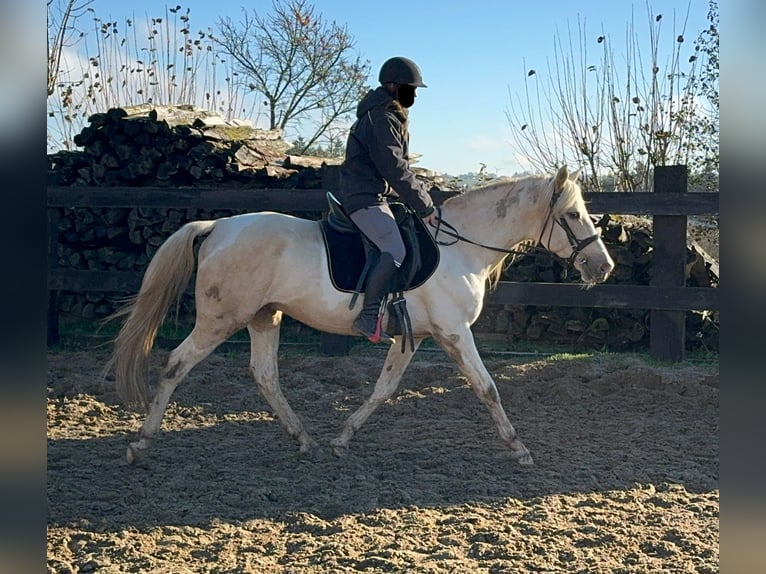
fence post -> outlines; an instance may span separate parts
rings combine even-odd
[[[654,251],[653,258],[653,270],[650,285],[660,287],[683,287],[686,283],[685,279],[687,215],[654,215],[653,220]],[[686,311],[672,311],[650,310],[650,355],[656,359],[670,361],[683,361],[685,354],[685,323]],[[655,166],[654,175],[654,193],[687,192],[687,169],[685,165]]]
[[[320,354],[328,356],[342,356],[347,355],[352,345],[352,337],[324,332],[320,332]],[[322,169],[322,191],[324,192],[336,190],[338,188],[339,172],[338,166],[324,165]]]

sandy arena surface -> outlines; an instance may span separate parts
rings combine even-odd
[[[215,354],[196,367],[174,395],[163,422],[163,432],[146,458],[129,467],[123,457],[143,418],[121,406],[111,383],[98,381],[106,351],[51,350],[48,355],[48,517],[47,556],[49,573],[321,573],[374,572],[440,573],[465,572],[711,573],[719,571],[719,371],[717,363],[660,364],[637,355],[603,354],[576,356],[491,356],[485,359],[510,418],[537,464],[527,469],[512,462],[487,413],[453,363],[440,352],[418,352],[394,397],[374,414],[352,441],[346,458],[336,458],[329,445],[350,413],[368,396],[383,362],[383,354],[362,345],[347,357],[327,357],[283,349],[280,370],[285,395],[321,448],[305,456],[288,437],[249,377],[247,354],[236,351]]]

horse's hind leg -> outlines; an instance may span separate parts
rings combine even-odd
[[[162,419],[172,394],[178,385],[193,367],[209,355],[228,335],[215,337],[212,341],[205,337],[200,336],[197,326],[185,340],[170,353],[167,363],[160,376],[157,390],[149,407],[148,412],[139,432],[139,441],[130,443],[126,455],[128,463],[133,463],[142,453],[150,447],[160,430]]]
[[[382,370],[371,395],[346,421],[340,436],[331,441],[331,445],[336,455],[342,456],[346,453],[349,441],[362,425],[379,406],[392,396],[413,356],[424,338],[415,338],[414,347],[412,351],[408,345],[403,353],[398,345],[391,345]]]
[[[274,310],[267,307],[261,310],[248,325],[248,330],[251,341],[250,369],[261,393],[270,405],[290,436],[300,442],[300,452],[308,452],[317,446],[316,442],[308,435],[298,417],[292,409],[282,392],[279,382],[278,359],[279,338],[282,315],[281,311]]]

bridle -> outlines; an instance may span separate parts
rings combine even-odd
[[[567,269],[573,265],[578,254],[589,245],[600,238],[598,233],[581,240],[577,238],[564,217],[557,219],[553,217],[553,208],[563,191],[554,191],[549,202],[548,212],[539,237],[532,249],[546,252],[564,262],[563,278],[566,277]],[[430,225],[435,228],[434,237],[435,242],[439,245],[449,246],[461,241],[490,250],[507,254],[523,255],[529,253],[530,250],[521,251],[490,246],[470,239],[461,235],[457,229],[442,218],[441,206],[436,208],[437,214],[437,223]],[[559,257],[543,244],[543,235],[550,219],[563,229],[572,248],[572,254],[566,259]],[[439,240],[438,236],[440,232],[454,239],[454,241],[448,242]],[[550,246],[554,226],[550,225],[547,242]]]
[[[548,221],[552,219],[554,223],[559,225],[563,229],[572,248],[572,253],[566,261],[565,270],[572,266],[577,256],[585,247],[598,240],[600,236],[596,233],[581,240],[577,238],[564,217],[558,218],[553,218],[553,208],[556,202],[561,195],[563,191],[554,191],[551,197],[545,224],[543,226],[540,237],[536,245],[542,245],[542,238]],[[553,225],[551,225],[548,237],[548,245],[550,245],[553,231]],[[546,250],[552,253],[550,249]]]

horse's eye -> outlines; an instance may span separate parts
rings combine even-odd
[[[575,211],[572,211],[567,214],[571,219],[578,220],[580,219],[580,215],[579,212]]]

